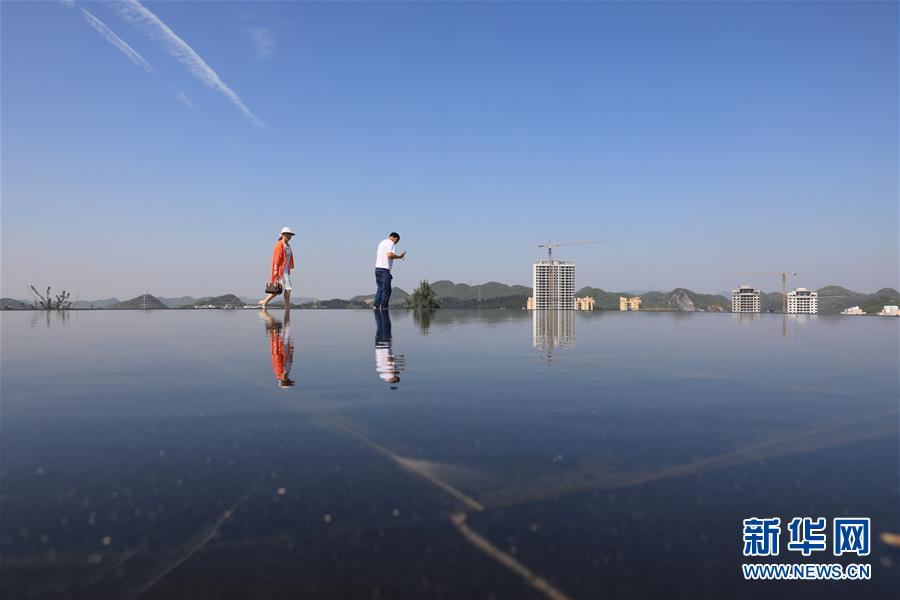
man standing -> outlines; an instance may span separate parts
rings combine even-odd
[[[377,310],[389,308],[389,303],[392,290],[391,283],[392,278],[391,271],[394,259],[404,259],[406,252],[399,254],[394,253],[395,247],[400,238],[399,233],[393,232],[387,238],[379,243],[376,255],[375,274],[377,288],[373,304],[373,309]]]

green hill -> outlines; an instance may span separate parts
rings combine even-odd
[[[730,311],[730,301],[720,295],[702,294],[683,288],[677,288],[666,293],[656,291],[639,294],[641,301],[641,310],[669,310],[686,312],[699,311]],[[619,310],[619,297],[633,297],[633,295],[625,292],[607,292],[598,288],[586,287],[579,290],[575,295],[579,297],[588,296],[595,298],[597,309],[606,310]]]
[[[150,294],[145,294],[135,298],[121,302],[120,302],[109,307],[111,309],[151,309],[155,310],[160,309],[168,309],[168,307],[158,299]]]
[[[642,300],[641,309],[646,310],[650,309],[679,311],[684,312],[721,312],[730,310],[730,301],[720,295],[698,293],[685,288],[677,288],[667,293],[657,292],[650,292],[640,295]]]
[[[317,300],[301,304],[300,307],[307,309],[332,309],[367,308],[371,307],[371,299],[369,304],[362,300],[353,299],[349,300],[341,299]],[[399,307],[398,302],[392,297],[390,305],[394,307]]]
[[[881,311],[885,305],[891,305],[900,306],[900,293],[891,288],[883,288],[874,294],[867,296],[863,303],[859,305],[862,310],[868,314],[875,314]]]
[[[179,297],[171,297],[173,298],[161,297],[158,298],[161,302],[170,308],[178,308],[185,307],[204,298],[195,298],[191,296],[183,296]]]
[[[900,296],[900,292],[895,289],[891,288],[883,288],[874,293],[875,296],[883,296],[896,297]]]
[[[399,308],[404,306],[409,295],[406,291],[398,287],[393,287],[390,303],[391,307]],[[374,300],[374,294],[372,294],[355,296],[348,301],[351,303],[362,303],[366,306],[371,306]],[[352,308],[352,306],[334,306],[341,308]],[[335,299],[328,301],[323,301],[334,303],[339,299]],[[319,305],[322,306],[324,302],[319,300]]]
[[[114,297],[94,300],[78,300],[71,305],[71,309],[101,309],[108,308],[114,304],[115,304],[121,301]]]
[[[775,292],[767,293],[760,290],[760,312],[765,313],[782,313],[783,309],[783,295],[779,292]]]
[[[833,285],[820,288],[816,290],[818,295],[818,312],[821,314],[838,314],[843,310],[852,306],[861,306],[866,303],[867,294],[861,293],[849,290],[840,286]]]
[[[226,294],[221,296],[198,299],[192,303],[179,308],[191,308],[205,306],[213,306],[219,308],[241,308],[245,303],[237,296],[233,294]]]
[[[32,304],[24,301],[18,300],[11,298],[0,298],[0,310],[30,310],[34,308]]]
[[[519,285],[509,285],[497,282],[489,282],[477,285],[457,284],[446,279],[430,283],[444,308],[523,308],[532,292],[530,287]],[[331,300],[317,303],[319,307],[352,308],[362,303],[366,306],[370,306],[375,294],[355,295],[348,301]],[[405,290],[394,286],[390,304],[393,308],[404,306],[409,295]]]
[[[470,285],[463,283],[456,284],[447,280],[441,280],[430,284],[439,298],[450,298],[458,300],[484,300],[503,297],[516,296],[528,296],[532,294],[532,289],[526,286],[518,285],[509,285],[493,281],[477,285]]]
[[[626,296],[631,297],[631,295],[621,292],[608,292],[599,288],[589,287],[580,288],[575,294],[576,297],[583,297],[588,296],[594,298],[596,303],[594,307],[598,310],[619,310],[619,296]],[[642,295],[642,302],[644,301]]]
[[[714,294],[705,294],[694,292],[690,290],[684,290],[698,309],[710,312],[726,312],[731,310],[731,300],[720,295]],[[678,291],[674,289],[673,293]]]

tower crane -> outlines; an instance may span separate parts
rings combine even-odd
[[[552,310],[556,308],[554,300],[554,283],[553,260],[552,256],[554,248],[561,246],[586,245],[607,243],[605,240],[593,240],[591,241],[580,241],[557,243],[549,241],[545,244],[539,244],[537,248],[546,248],[548,253],[549,273],[549,305]],[[535,291],[535,302],[537,301],[536,290]]]
[[[797,272],[757,272],[755,273],[737,273],[737,275],[752,276],[773,276],[780,275],[782,284],[782,309],[783,314],[787,314],[787,299],[786,284],[788,276],[797,276]]]
[[[537,248],[547,248],[548,254],[548,260],[552,261],[552,254],[553,248],[561,246],[581,245],[598,244],[606,243],[606,240],[595,240],[591,241],[581,241],[557,243],[549,241],[545,244],[539,244]]]

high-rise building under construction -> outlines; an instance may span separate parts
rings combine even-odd
[[[555,309],[560,310],[575,310],[575,266],[573,262],[554,260],[534,261],[533,271],[534,310],[541,310]]]

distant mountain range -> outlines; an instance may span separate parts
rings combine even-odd
[[[456,284],[446,280],[441,280],[430,284],[439,297],[453,298],[458,300],[489,299],[519,295],[530,296],[533,288],[521,285],[509,285],[493,281],[473,286],[462,283]]]
[[[166,309],[170,308],[150,294],[144,294],[138,297],[125,301],[119,302],[108,307],[110,310],[131,309],[145,309],[149,310]]]
[[[227,294],[220,296],[203,298],[187,304],[181,305],[180,308],[189,308],[211,306],[225,308],[242,308],[246,303],[240,298],[233,294]]]
[[[730,312],[731,306],[730,295],[698,293],[684,288],[677,288],[669,292],[651,291],[642,293],[606,291],[600,288],[584,287],[576,292],[577,297],[589,296],[595,298],[597,310],[619,310],[619,297],[639,295],[642,299],[641,310],[698,311]],[[532,294],[531,287],[492,282],[476,285],[440,280],[431,284],[445,308],[524,308],[528,296]],[[73,309],[149,309],[190,308],[204,306],[235,308],[256,303],[258,299],[227,294],[220,296],[196,298],[188,296],[165,298],[145,294],[126,301],[111,298],[73,303]],[[819,314],[836,314],[852,306],[860,306],[863,311],[873,313],[880,311],[884,305],[900,305],[900,293],[892,288],[883,288],[870,294],[853,291],[839,286],[828,286],[818,289]],[[306,297],[292,298],[292,305],[304,308],[365,308],[372,305],[374,293],[343,299],[318,300]],[[782,296],[780,292],[761,293],[761,312],[782,312]],[[33,308],[30,301],[2,298],[0,302],[0,310],[20,310]],[[394,307],[402,307],[410,295],[403,288],[394,287],[390,304]],[[277,298],[270,306],[283,306],[283,299]]]
[[[243,297],[232,294],[224,294],[224,295],[212,297],[208,296],[196,298],[189,296],[174,297],[170,298],[163,297],[159,297],[160,301],[170,308],[191,308],[195,306],[213,305],[214,306],[252,305],[257,303],[263,296],[255,298]],[[315,300],[314,298],[300,297],[292,300],[292,304],[299,304]]]
[[[685,312],[700,311],[729,312],[731,308],[731,301],[719,295],[702,294],[682,288],[677,288],[669,292],[660,292],[656,291],[639,294],[641,301],[641,310],[673,310]],[[577,297],[591,296],[596,300],[596,309],[609,310],[619,310],[619,298],[633,296],[627,292],[608,292],[598,288],[586,287],[575,293]]]
[[[119,298],[111,297],[113,298],[102,299],[90,301],[80,300],[73,303],[71,308],[80,309],[97,309],[108,308],[111,306],[120,302]]]
[[[33,304],[30,302],[9,298],[0,298],[0,310],[28,310],[33,309]]]

